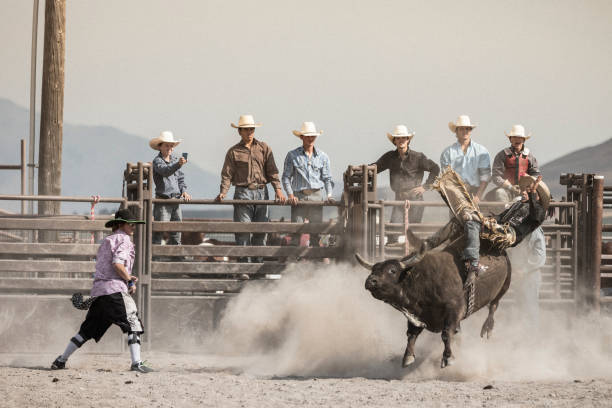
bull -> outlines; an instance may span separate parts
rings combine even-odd
[[[469,288],[464,290],[465,268],[460,254],[465,242],[460,239],[441,250],[435,250],[413,254],[401,259],[392,259],[372,264],[363,259],[359,254],[354,254],[361,265],[371,271],[365,283],[365,288],[377,299],[384,301],[404,314],[408,321],[406,348],[401,365],[405,368],[415,361],[414,346],[417,338],[424,329],[441,334],[444,348],[440,366],[443,368],[453,363],[454,358],[451,348],[451,342],[460,326],[460,322],[470,314],[488,305],[489,313],[482,327],[480,335],[490,337],[494,324],[494,315],[500,300],[509,288],[511,277],[510,263],[505,251],[495,251],[486,245],[482,246],[481,263],[489,267],[475,279],[473,302],[468,313]],[[418,239],[412,235],[410,241],[419,246]]]

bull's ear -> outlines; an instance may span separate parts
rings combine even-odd
[[[372,270],[373,266],[373,264],[366,261],[359,253],[355,253],[355,257],[359,263],[360,265],[369,270]]]

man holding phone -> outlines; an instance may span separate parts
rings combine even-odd
[[[160,136],[152,139],[149,144],[152,149],[159,150],[159,154],[152,160],[153,178],[155,185],[155,197],[163,199],[182,199],[186,201],[191,201],[191,195],[186,191],[187,187],[184,181],[184,175],[181,169],[184,164],[187,163],[187,153],[183,153],[183,157],[177,157],[172,155],[174,149],[182,140],[175,140],[171,131],[163,131]],[[170,204],[155,204],[153,212],[155,221],[182,221],[182,213],[178,202]],[[180,232],[171,232],[167,243],[171,245],[180,245],[181,241],[181,236]],[[161,244],[162,237],[161,233],[155,233],[153,237],[153,244]]]

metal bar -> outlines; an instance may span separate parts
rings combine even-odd
[[[591,235],[590,240],[590,276],[587,282],[588,286],[588,300],[594,312],[599,313],[600,309],[600,302],[601,278],[600,273],[601,255],[602,233],[603,207],[603,189],[604,177],[599,175],[593,176],[593,185],[591,195],[591,226],[590,231]]]
[[[9,200],[16,201],[20,200],[35,201],[53,201],[76,202],[89,202],[93,201],[91,197],[68,196],[38,195],[0,195],[0,200]],[[106,198],[100,198],[99,202],[119,203],[124,201],[124,198],[114,197],[108,197]]]
[[[555,237],[555,279],[555,294],[557,297],[561,297],[560,292],[561,288],[560,287],[561,260],[561,235],[559,231],[557,231]]]
[[[100,231],[109,230],[104,225],[106,220],[64,220],[55,218],[47,219],[44,218],[40,219],[32,218],[28,219],[10,218],[4,218],[0,217],[0,229],[15,230],[44,230],[67,231]]]
[[[367,196],[368,180],[368,176],[367,165],[362,165],[362,190],[361,194],[362,208],[362,248],[363,252],[362,255],[366,259],[370,259],[370,254],[368,254],[368,224],[368,203]]]
[[[0,165],[0,170],[21,170],[22,168],[22,166],[20,165]]]
[[[381,259],[385,259],[385,211],[384,206],[380,206],[379,213],[379,255]]]
[[[217,201],[213,199],[193,199],[189,201],[174,199],[167,199],[153,198],[153,204],[178,204],[176,203],[192,205],[228,205],[241,204],[270,205],[285,206],[292,205],[286,202],[284,203],[277,202],[274,200],[229,200]],[[299,201],[295,206],[312,206],[335,207],[343,207],[342,202],[336,202],[332,203],[325,201]]]
[[[144,288],[144,303],[147,319],[146,324],[151,328],[152,320],[152,292],[151,288],[152,268],[152,253],[153,221],[153,207],[152,200],[153,196],[152,192],[153,182],[153,171],[147,171],[147,192],[145,204],[146,224],[146,228],[145,245],[146,249],[145,256],[144,280],[146,285]],[[151,336],[147,336],[145,339],[146,346],[150,349],[151,345]],[[143,171],[145,168],[143,165]]]
[[[309,233],[338,234],[342,232],[342,225],[336,222],[322,223],[305,223],[279,222],[256,222],[248,223],[228,221],[229,222],[219,222],[199,221],[195,222],[157,221],[153,221],[152,226],[154,232],[167,231],[196,232],[237,233],[245,232],[254,233],[262,232],[271,233],[275,232],[286,233]],[[2,225],[2,219],[0,216],[0,225]]]
[[[26,185],[27,171],[26,164],[27,166],[26,157],[26,151],[25,140],[21,138],[21,195],[26,195]],[[26,202],[21,200],[21,214],[26,214]]]
[[[211,246],[189,245],[153,245],[153,255],[158,256],[201,256],[205,257],[212,256],[222,256],[237,257],[252,256],[275,257],[289,257],[298,256],[304,258],[337,258],[342,252],[340,247],[304,247],[282,246],[241,246],[225,245]]]
[[[572,210],[572,231],[573,235],[572,242],[572,264],[573,268],[574,288],[574,299],[576,302],[578,295],[579,286],[578,279],[578,207],[575,201]]]

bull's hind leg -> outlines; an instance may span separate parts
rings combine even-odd
[[[498,302],[491,302],[489,305],[489,312],[487,317],[484,323],[483,324],[480,335],[482,338],[486,333],[488,339],[490,338],[494,325],[494,314],[498,306]]]
[[[415,360],[414,345],[417,338],[423,330],[423,328],[415,326],[408,322],[407,337],[407,345],[402,362],[402,367],[406,367],[413,363]]]

